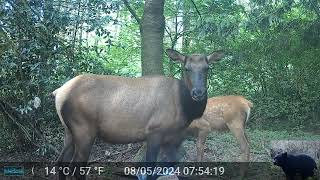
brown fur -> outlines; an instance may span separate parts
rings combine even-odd
[[[249,144],[247,136],[245,132],[245,127],[250,115],[250,110],[253,106],[253,104],[242,96],[220,96],[218,97],[208,98],[207,105],[202,117],[193,121],[188,128],[188,131],[191,135],[191,132],[197,132],[196,136],[197,138],[197,161],[202,161],[203,157],[204,146],[206,139],[208,135],[211,131],[223,131],[230,130],[237,139],[240,146],[241,152],[241,161],[249,161]]]
[[[65,131],[64,147],[57,161],[60,162],[87,162],[90,154],[91,147],[96,137],[99,136],[107,142],[112,143],[129,143],[147,141],[146,162],[155,162],[161,146],[167,154],[167,161],[176,161],[175,156],[177,149],[181,143],[182,139],[178,138],[190,124],[192,120],[201,117],[205,108],[207,100],[207,92],[206,87],[208,63],[213,62],[223,57],[222,52],[217,52],[208,56],[200,55],[185,56],[178,52],[173,50],[167,50],[167,54],[171,59],[182,62],[188,68],[183,81],[177,79],[161,76],[148,76],[137,78],[130,78],[115,76],[111,76],[87,74],[78,76],[70,80],[52,93],[55,97],[55,102],[57,113],[64,127]]]

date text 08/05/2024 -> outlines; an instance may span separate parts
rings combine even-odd
[[[211,167],[195,166],[175,167],[164,167],[161,166],[157,167],[125,167],[124,170],[124,174],[127,175],[135,175],[139,174],[144,175],[155,175],[153,174],[160,175],[180,175],[191,176],[195,175],[202,176],[202,175],[219,176],[223,175],[225,172],[225,170],[223,166],[217,167]]]

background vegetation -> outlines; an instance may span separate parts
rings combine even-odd
[[[164,7],[164,16],[166,21],[163,48],[175,48],[186,54],[193,53],[206,53],[218,49],[222,49],[228,52],[228,56],[212,68],[209,77],[209,95],[214,96],[236,94],[245,96],[254,103],[253,114],[249,124],[250,129],[260,129],[274,131],[282,129],[293,132],[297,130],[320,134],[320,2],[316,0],[237,0],[166,0]],[[126,1],[108,0],[101,1],[97,0],[0,0],[0,122],[1,126],[0,137],[0,152],[5,153],[35,149],[38,154],[49,154],[57,152],[56,145],[62,143],[63,131],[48,94],[76,75],[87,72],[99,74],[110,74],[123,76],[138,77],[142,75],[141,62],[141,26],[125,4]],[[164,55],[164,62],[162,71],[167,76],[180,77],[179,65],[173,64]],[[140,18],[143,14],[145,2],[141,0],[130,1],[130,6]]]

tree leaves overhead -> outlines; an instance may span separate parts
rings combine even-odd
[[[320,110],[318,107],[319,95],[313,93],[320,91],[318,70],[320,63],[318,59],[319,51],[319,18],[318,13],[320,5],[318,1],[289,1],[285,0],[277,1],[261,0],[239,1],[217,1],[195,0],[196,9],[190,1],[185,2],[186,11],[181,15],[189,17],[183,27],[191,30],[181,38],[190,39],[190,43],[181,47],[186,52],[208,53],[214,49],[224,49],[232,54],[225,61],[218,63],[209,75],[209,92],[213,95],[241,94],[251,97],[256,104],[255,111],[261,119],[271,122],[281,119],[285,125],[296,126],[305,121],[317,122]],[[196,7],[202,16],[197,15]],[[318,78],[310,78],[314,75]]]

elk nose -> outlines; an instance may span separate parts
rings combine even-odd
[[[202,98],[204,95],[204,90],[200,89],[193,88],[191,94],[194,99],[198,100],[202,100]]]

